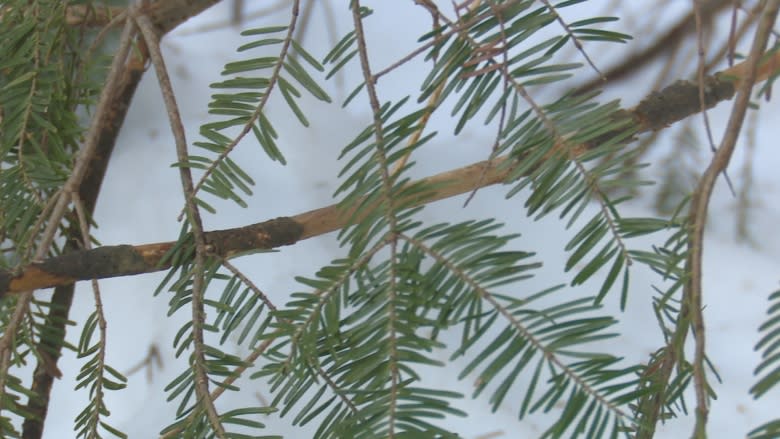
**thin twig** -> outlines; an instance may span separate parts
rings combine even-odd
[[[697,79],[699,87],[699,96],[700,104],[702,108],[701,112],[704,123],[705,130],[711,151],[715,153],[715,146],[705,101],[705,86],[706,50],[704,42],[704,32],[701,9],[703,0],[694,0],[694,11],[697,34]],[[732,194],[735,195],[734,187],[726,171],[724,169],[724,177]]]
[[[133,30],[132,24],[127,23],[120,38],[119,48],[113,61],[91,125],[87,135],[84,147],[80,151],[74,168],[64,185],[52,210],[45,228],[41,235],[39,245],[34,255],[34,260],[42,260],[48,253],[71,198],[72,194],[77,193],[83,178],[88,169],[88,165],[96,151],[99,138],[100,125],[106,117],[116,85],[121,74],[121,68],[129,51]],[[5,328],[3,336],[0,340],[0,401],[5,398],[6,382],[10,365],[11,348],[14,344],[16,334],[26,315],[33,295],[32,291],[27,291],[20,296],[16,304],[14,311]]]
[[[153,374],[155,366],[160,369],[162,369],[163,365],[158,345],[154,343],[149,346],[147,354],[143,359],[134,366],[129,369],[123,374],[128,377],[145,367],[147,371],[146,377],[148,383],[151,383],[153,378]]]
[[[203,336],[203,327],[205,316],[203,305],[205,288],[204,271],[206,255],[208,251],[199,210],[195,200],[193,180],[190,167],[180,167],[179,169],[189,222],[195,241],[195,254],[193,270],[192,299],[192,318],[193,360],[194,384],[197,397],[197,404],[205,407],[207,418],[217,437],[225,438],[226,434],[213,401],[209,397],[208,375],[206,370],[205,347]],[[139,14],[135,19],[147,45],[157,75],[176,145],[177,158],[181,162],[185,162],[188,156],[185,132],[171,83],[159,45],[158,36],[149,18]]]
[[[566,34],[571,40],[577,49],[590,66],[599,76],[604,83],[607,79],[602,72],[598,69],[585,50],[581,42],[560,15],[555,7],[547,0],[540,0],[554,16],[556,20],[564,30]]]
[[[707,72],[711,69],[725,57],[727,57],[727,63],[730,67],[734,65],[734,60],[737,42],[741,40],[748,30],[752,28],[761,10],[761,3],[757,2],[752,9],[746,11],[747,17],[740,23],[738,28],[734,28],[737,17],[736,13],[738,9],[736,4],[732,15],[732,29],[730,29],[729,37],[727,40],[709,61],[706,67]]]
[[[101,424],[100,417],[103,413],[104,383],[102,376],[105,371],[105,356],[107,344],[107,324],[103,310],[101,295],[97,279],[91,280],[95,305],[95,313],[97,317],[97,326],[99,333],[99,340],[97,344],[96,362],[91,366],[98,370],[101,376],[95,378],[93,384],[90,388],[90,396],[96,406],[93,410],[92,416],[89,422],[90,429],[88,433],[88,437],[99,437],[98,430],[98,426]],[[81,233],[83,247],[88,251],[92,248],[89,231],[89,225],[84,205],[76,193],[73,200],[78,219],[79,226]]]
[[[90,271],[86,279],[94,277],[106,278],[165,270],[171,266],[161,262],[164,254],[173,246],[174,241],[134,246],[108,246],[95,249],[95,256],[90,252],[72,255],[73,260],[68,257],[56,257],[30,264],[12,272],[0,270],[0,294],[19,293],[32,289],[45,288],[84,279],[84,266],[74,262],[88,259]],[[227,258],[249,251],[291,245],[299,241],[335,231],[345,226],[348,219],[357,213],[353,210],[346,210],[335,204],[292,216],[279,218],[232,229],[205,232],[214,253]],[[659,130],[699,112],[698,89],[696,85],[678,82],[663,90],[651,94],[635,108],[617,111],[616,115],[637,120],[637,134]],[[483,187],[503,182],[512,171],[511,161],[522,162],[522,157],[500,156],[488,166],[486,178],[479,180],[488,162],[483,161],[437,174],[413,183],[437,188],[424,198],[416,196],[402,201],[405,205],[418,206],[472,191],[478,183]],[[719,87],[707,100],[710,107],[733,97],[733,84],[739,84],[744,71],[743,62],[708,79]],[[773,71],[769,66],[780,61],[780,51],[760,64],[758,80],[766,80]],[[589,150],[589,145],[578,145],[574,151],[583,153]],[[690,99],[692,89],[694,98]],[[600,141],[609,140],[607,136]]]
[[[765,49],[772,27],[775,23],[780,5],[780,0],[768,0],[765,5],[747,61],[746,72],[738,88],[734,105],[724,136],[710,164],[703,175],[693,196],[688,220],[690,225],[689,252],[686,264],[687,270],[690,274],[684,290],[684,301],[689,308],[691,325],[694,331],[695,343],[695,353],[693,365],[693,372],[697,404],[696,413],[696,423],[693,436],[698,439],[706,439],[706,427],[708,415],[708,386],[704,370],[705,356],[705,331],[703,315],[702,284],[703,271],[702,264],[704,230],[710,198],[718,175],[726,169],[733,153],[750,100],[752,88],[757,78],[758,66]]]

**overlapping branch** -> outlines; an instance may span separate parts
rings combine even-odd
[[[83,218],[85,213],[90,214],[94,208],[105,172],[119,131],[137,85],[145,69],[143,46],[131,55],[127,53],[132,41],[133,28],[128,23],[119,46],[125,48],[116,52],[114,64],[95,112],[92,127],[79,154],[73,172],[61,192],[55,197],[57,207],[50,212],[49,223],[36,253],[37,259],[45,255],[71,201],[80,202],[83,231],[73,225],[66,233],[66,258],[73,251],[78,255],[78,248],[86,230]],[[41,438],[53,379],[60,374],[57,365],[73,293],[73,279],[64,282],[61,276],[60,281],[49,285],[56,287],[49,313],[45,318],[48,337],[41,339],[36,367],[30,388],[35,396],[30,398],[27,406],[22,435],[26,438]],[[140,13],[149,17],[161,35],[214,4],[219,0],[178,0],[149,3]],[[130,15],[125,8],[112,8],[102,5],[68,7],[65,11],[65,22],[70,25],[99,26],[113,26]],[[11,320],[0,343],[0,394],[5,392],[11,347],[23,317],[27,312],[32,295],[27,291],[17,303]],[[0,17],[7,10],[0,6]],[[49,272],[42,277],[53,276]]]
[[[135,246],[129,245],[108,246],[73,253],[30,264],[15,271],[0,271],[0,295],[50,287],[80,280],[107,278],[159,271],[169,268],[170,263],[163,258],[176,242],[165,242]],[[355,212],[334,204],[290,217],[284,217],[237,228],[207,232],[205,236],[210,252],[217,256],[228,258],[247,252],[276,248],[341,229]],[[618,111],[612,117],[632,119],[636,133],[658,130],[701,111],[698,85],[688,81],[679,81],[658,92],[653,92],[632,109]],[[415,205],[421,205],[469,192],[477,188],[500,183],[511,173],[511,160],[522,160],[522,157],[505,157],[476,163],[426,178],[422,183],[437,188],[424,198],[409,200]],[[705,79],[705,103],[707,108],[732,98],[744,77],[747,67],[744,63]],[[775,54],[759,64],[757,81],[766,80],[780,65],[780,54]],[[580,154],[622,132],[604,134],[600,139],[578,146],[575,151]]]
[[[766,2],[746,64],[745,74],[737,91],[734,108],[732,112],[723,138],[710,164],[701,178],[698,186],[692,196],[688,222],[691,226],[691,235],[689,239],[689,251],[685,269],[690,273],[684,292],[684,306],[688,308],[690,314],[683,312],[686,320],[690,319],[695,339],[695,349],[693,365],[693,373],[697,403],[695,428],[692,438],[706,438],[706,428],[709,411],[709,388],[704,371],[705,365],[705,328],[704,324],[702,290],[704,231],[710,199],[718,176],[725,171],[732,156],[746,115],[757,73],[759,61],[765,50],[780,8],[780,0],[772,0]]]

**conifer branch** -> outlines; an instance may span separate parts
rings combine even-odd
[[[209,398],[209,386],[203,329],[205,318],[205,313],[203,305],[206,285],[205,273],[207,247],[199,208],[196,203],[192,173],[190,167],[178,167],[184,196],[189,227],[191,228],[195,243],[195,251],[191,300],[192,320],[193,359],[191,366],[194,372],[195,391],[197,398],[197,405],[205,408],[206,416],[217,438],[223,439],[227,437],[213,400]],[[170,79],[159,44],[159,37],[153,28],[152,22],[144,15],[139,15],[135,20],[149,49],[150,57],[156,73],[174,137],[177,157],[180,162],[186,161],[188,156],[187,144],[184,128]]]
[[[470,286],[480,298],[487,302],[499,314],[526,340],[538,350],[550,364],[557,368],[566,376],[571,379],[590,396],[595,399],[621,419],[630,419],[628,415],[615,404],[606,399],[602,394],[565,363],[554,350],[549,349],[527,326],[492,294],[476,281],[450,262],[446,257],[413,237],[401,234],[402,238],[421,250],[439,263],[445,266],[458,276],[462,281]]]
[[[97,138],[97,147],[88,164],[77,194],[87,217],[91,217],[94,211],[104,176],[114,149],[118,135],[133,96],[145,70],[144,49],[141,45],[138,50],[131,54],[122,70],[111,101],[109,116],[105,119]],[[74,285],[71,281],[57,284],[51,299],[52,304],[44,326],[51,328],[52,336],[58,339],[51,342],[41,341],[49,355],[39,360],[34,373],[31,389],[37,396],[28,402],[27,409],[38,416],[27,417],[23,424],[23,438],[42,438],[43,426],[46,415],[53,379],[59,377],[57,366],[74,291]],[[71,226],[67,233],[67,241],[64,254],[79,252],[84,248],[81,243],[85,241],[83,233]]]
[[[125,28],[101,101],[95,113],[91,132],[63,192],[51,200],[52,213],[47,208],[43,215],[49,215],[49,230],[44,233],[44,240],[38,248],[36,259],[41,259],[48,250],[49,245],[71,199],[79,203],[81,215],[71,214],[71,226],[66,233],[65,255],[82,250],[81,240],[88,241],[83,217],[92,215],[107,167],[115,145],[116,139],[138,84],[145,70],[145,47],[139,43],[139,51],[129,52],[132,26],[128,21]],[[35,396],[30,398],[25,409],[31,415],[25,417],[22,427],[22,437],[30,439],[41,438],[48,409],[53,380],[61,375],[57,366],[64,339],[74,288],[73,280],[57,283],[48,313],[44,318],[44,327],[48,334],[41,338],[36,367],[33,373],[30,389]],[[127,17],[126,9],[95,5],[89,6],[78,5],[66,7],[65,23],[71,25],[115,25],[114,18]],[[180,2],[156,2],[154,6],[156,27],[166,33],[191,16],[200,12],[215,2],[188,2],[187,8]],[[4,393],[9,349],[17,329],[33,295],[25,290],[21,300],[17,303],[16,310],[0,344],[1,357],[0,366],[0,393]],[[78,227],[74,218],[81,218],[82,227]]]
[[[13,271],[0,270],[0,295],[50,287],[80,280],[116,277],[164,270],[170,267],[170,262],[164,259],[165,254],[174,246],[174,241],[150,244],[108,246],[51,258],[25,266]],[[273,249],[341,229],[356,212],[352,209],[342,210],[335,204],[289,217],[282,217],[242,227],[205,232],[208,250],[218,256],[229,258],[248,252]],[[698,84],[688,81],[679,81],[664,89],[650,94],[634,108],[616,112],[613,117],[631,119],[635,124],[636,133],[659,130],[700,111]],[[435,188],[426,198],[413,200],[413,205],[417,206],[469,192],[476,188],[502,183],[511,172],[513,161],[523,159],[503,156],[498,158],[479,162],[432,176],[418,182]],[[706,107],[711,108],[720,102],[732,98],[746,71],[745,62],[706,79],[705,92]],[[756,82],[766,80],[780,63],[780,53],[775,53],[758,65]],[[598,139],[573,148],[574,156],[582,154],[619,133],[607,133]]]
[[[96,115],[88,133],[86,142],[79,154],[71,174],[58,194],[57,199],[41,237],[39,245],[35,253],[35,260],[43,259],[48,253],[73,195],[77,193],[85,176],[90,163],[95,156],[102,127],[97,126],[98,122],[107,117],[107,110],[111,104],[110,99],[115,91],[129,49],[132,36],[132,25],[127,23],[120,39],[120,47],[110,69],[103,92],[97,106]],[[5,397],[11,353],[19,329],[28,313],[33,291],[24,289],[7,324],[3,336],[0,340],[0,399]],[[57,369],[50,364],[57,361],[46,357],[41,358],[37,371],[39,372],[37,384],[44,393],[50,391],[51,381]],[[39,436],[42,431],[43,418],[28,424],[30,434]],[[57,300],[68,306],[71,292],[65,289]],[[46,407],[40,407],[33,401],[32,405],[36,411],[45,415]],[[75,234],[70,236],[77,236],[79,232],[77,228]]]
[[[390,252],[390,284],[387,291],[388,297],[387,301],[388,313],[386,333],[388,337],[388,372],[390,382],[388,415],[388,437],[392,439],[396,436],[397,408],[401,382],[399,359],[398,332],[396,310],[397,303],[396,296],[398,289],[397,281],[398,273],[398,254],[397,241],[398,221],[396,208],[399,204],[393,197],[392,191],[394,176],[389,168],[389,163],[386,151],[387,146],[385,140],[379,100],[376,88],[376,81],[371,70],[361,14],[360,0],[353,0],[351,8],[361,67],[372,112],[374,136],[376,142],[374,156],[378,159],[382,184],[382,196],[387,203],[384,215],[387,221],[391,236],[389,240]]]
[[[704,242],[704,232],[711,195],[718,176],[724,172],[733,154],[744,120],[751,97],[753,86],[757,77],[758,68],[780,8],[780,0],[770,0],[765,4],[748,58],[743,65],[745,66],[744,75],[739,83],[735,103],[724,136],[692,197],[689,217],[690,231],[688,257],[686,263],[686,272],[690,273],[684,289],[684,297],[683,306],[688,308],[689,314],[683,307],[682,315],[688,314],[693,331],[695,340],[695,350],[693,364],[693,373],[697,403],[695,428],[692,438],[703,439],[707,437],[706,428],[709,411],[709,386],[704,372],[705,354],[705,330],[703,314],[702,283],[703,271],[702,263]]]

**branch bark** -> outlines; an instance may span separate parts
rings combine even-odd
[[[80,251],[30,264],[14,272],[0,270],[0,295],[56,286],[76,281],[124,276],[165,270],[171,266],[163,257],[173,247],[174,241],[153,244],[106,246],[87,251]],[[338,230],[352,221],[360,221],[361,214],[352,209],[343,209],[336,204],[288,217],[282,217],[242,227],[205,232],[209,252],[217,256],[228,258],[247,252],[272,249]],[[629,118],[635,123],[635,133],[658,130],[701,111],[698,84],[687,81],[679,81],[658,92],[653,92],[632,109],[617,111],[613,118]],[[511,172],[510,160],[523,160],[504,156],[496,159],[476,163],[429,177],[417,182],[436,188],[427,197],[410,200],[415,205],[421,205],[469,192],[477,188],[502,183]],[[743,79],[747,66],[740,64],[705,80],[705,107],[711,108],[720,102],[731,99]],[[758,70],[758,81],[766,80],[780,61],[780,54],[775,54],[763,61]],[[580,145],[576,150],[581,154],[613,136],[625,136],[625,132],[607,134],[589,144]]]

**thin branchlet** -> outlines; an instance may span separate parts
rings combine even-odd
[[[206,285],[205,270],[208,249],[200,212],[195,200],[193,180],[190,167],[180,167],[179,170],[189,224],[195,241],[195,255],[193,267],[192,302],[192,328],[194,384],[199,406],[204,406],[207,418],[216,436],[222,439],[228,437],[213,401],[210,397],[203,330],[205,315],[203,305]],[[159,36],[150,19],[143,15],[138,15],[134,18],[149,50],[151,60],[156,72],[175,141],[177,157],[180,162],[186,161],[188,156],[185,132],[171,83],[159,45]]]
[[[703,313],[703,295],[702,291],[704,232],[711,195],[718,176],[725,171],[734,152],[749,104],[753,86],[757,78],[758,67],[765,50],[780,8],[780,0],[768,0],[764,7],[747,61],[747,68],[745,76],[738,88],[734,105],[723,138],[692,196],[689,217],[690,233],[686,271],[690,273],[684,289],[684,305],[689,310],[689,320],[693,330],[695,343],[693,366],[694,385],[697,403],[696,412],[696,422],[692,438],[701,439],[707,438],[706,429],[709,411],[709,386],[705,373],[705,354],[706,336]]]

